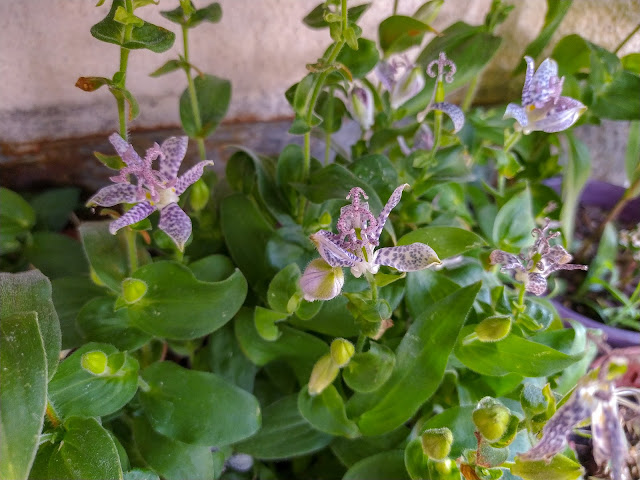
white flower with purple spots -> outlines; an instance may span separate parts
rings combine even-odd
[[[535,67],[534,60],[530,57],[526,56],[527,69],[522,94],[522,106],[511,102],[505,111],[504,118],[514,118],[518,123],[524,134],[528,134],[534,131],[543,131],[549,133],[559,132],[565,130],[574,124],[587,107],[577,100],[570,97],[561,96],[564,77],[560,78],[557,76],[558,66],[554,60],[549,58],[545,59],[534,73]]]
[[[157,209],[160,213],[159,228],[169,235],[181,251],[192,232],[191,221],[187,215],[178,205],[179,196],[192,184],[202,176],[204,167],[214,163],[209,160],[201,161],[178,178],[177,174],[187,149],[188,137],[170,137],[160,145],[156,144],[147,151],[143,160],[130,145],[115,132],[108,138],[126,166],[121,169],[118,175],[110,178],[115,184],[102,188],[87,202],[88,206],[98,205],[108,207],[123,203],[137,203],[130,210],[109,225],[109,230],[113,235],[122,228],[145,219]],[[158,170],[152,169],[152,162],[158,158]],[[131,177],[135,177],[135,184],[131,182]]]
[[[353,275],[358,278],[364,274],[376,274],[381,265],[389,266],[403,272],[417,271],[441,263],[433,249],[422,243],[414,243],[409,245],[375,249],[379,244],[379,239],[390,212],[400,201],[403,190],[410,185],[404,184],[395,189],[389,200],[379,215],[375,217],[369,209],[368,203],[361,203],[360,198],[369,199],[360,187],[353,187],[346,198],[351,200],[351,204],[343,207],[337,224],[338,234],[322,230],[310,236],[322,258],[331,268],[350,267]],[[315,274],[308,266],[302,276],[301,283],[303,290],[306,283],[306,276]],[[313,292],[305,292],[305,298],[313,299]],[[331,294],[339,295],[340,288]]]
[[[389,61],[380,61],[376,67],[375,71],[378,78],[389,93],[390,97],[390,104],[393,109],[397,109],[420,92],[424,87],[426,82],[421,68],[416,65],[403,55],[395,58]]]

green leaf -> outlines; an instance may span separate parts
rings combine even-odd
[[[421,5],[416,11],[413,15],[413,17],[423,22],[428,24],[435,20],[441,8],[444,3],[444,0],[429,0]]]
[[[157,474],[149,470],[138,469],[134,469],[129,471],[124,474],[124,480],[160,480]]]
[[[640,120],[636,120],[631,122],[630,121],[627,147],[625,157],[625,169],[629,183],[632,183],[640,177]],[[635,196],[640,194],[640,191],[631,192],[631,195]]]
[[[406,297],[406,303],[410,314],[416,318],[427,308],[432,304],[455,292],[460,286],[441,272],[426,269],[421,271],[409,272],[407,276]]]
[[[322,120],[319,127],[326,133],[334,133],[341,129],[342,124],[342,120],[347,114],[347,109],[343,101],[339,98],[323,91],[318,97],[315,108],[315,112]]]
[[[157,26],[144,21],[141,26],[136,26],[132,29],[129,41],[124,41],[124,33],[126,26],[118,22],[114,18],[119,7],[124,9],[124,0],[114,0],[110,10],[106,17],[91,28],[91,35],[97,39],[105,42],[115,44],[130,49],[148,49],[156,53],[160,53],[166,51],[173,45],[175,38],[175,34],[166,29]]]
[[[442,379],[447,362],[461,328],[481,285],[477,283],[460,289],[429,307],[413,322],[396,351],[396,365],[390,379],[376,392],[369,394],[357,394],[353,396],[348,407],[348,412],[354,410],[362,413],[357,423],[364,435],[378,435],[393,430],[411,418],[422,404],[434,393]]]
[[[83,342],[82,335],[78,329],[76,323],[76,319],[83,306],[90,300],[94,298],[105,294],[105,290],[97,286],[86,277],[65,277],[52,280],[52,297],[55,308],[58,315],[62,336],[62,349],[78,348]],[[111,337],[109,341],[114,341],[115,337]]]
[[[383,451],[402,448],[410,434],[410,430],[407,426],[402,426],[397,429],[384,435],[380,436],[366,437],[362,436],[355,439],[348,439],[344,437],[335,437],[331,444],[331,450],[336,456],[345,466],[350,467],[362,460]]]
[[[36,219],[36,215],[31,205],[18,194],[4,187],[0,187],[0,205],[2,205],[0,212],[0,254],[9,253],[20,249],[21,244],[17,237],[24,235],[35,225]]]
[[[562,189],[562,198],[563,202],[560,217],[565,245],[572,245],[573,234],[575,225],[576,214],[581,191],[590,175],[591,167],[591,158],[588,147],[580,140],[574,136],[571,132],[567,132],[566,136],[569,144],[569,148],[566,171],[563,178]]]
[[[378,31],[380,47],[386,55],[394,53],[402,52],[414,46],[420,46],[426,32],[436,32],[429,25],[415,18],[401,15],[393,15],[382,21],[379,26]]]
[[[626,55],[621,58],[621,62],[624,69],[640,75],[640,53],[631,53]]]
[[[64,423],[64,433],[59,443],[53,444],[43,444],[38,452],[30,478],[63,479],[86,480],[123,479],[123,474],[120,464],[117,448],[109,432],[102,427],[96,418],[87,418],[71,417]]]
[[[56,188],[39,194],[32,198],[30,202],[36,214],[37,225],[51,231],[61,231],[69,221],[70,215],[79,205],[80,188]]]
[[[405,448],[404,462],[407,471],[412,480],[418,480],[430,477],[428,467],[428,457],[425,455],[420,438],[415,438],[409,442]]]
[[[168,61],[160,67],[148,75],[154,77],[158,77],[175,71],[180,69],[184,69],[189,65],[185,62],[180,60],[173,59]]]
[[[348,300],[343,296],[339,296],[331,300],[313,303],[319,303],[321,308],[314,316],[308,319],[302,319],[299,317],[290,317],[288,322],[299,328],[335,337],[351,337],[356,336],[360,333],[360,329],[353,315],[347,308]]]
[[[391,376],[395,363],[395,356],[391,350],[385,346],[371,341],[369,351],[362,353],[356,353],[351,359],[349,363],[342,371],[343,379],[348,386],[354,391],[362,393],[366,393],[374,391],[381,387]]]
[[[232,384],[216,374],[185,369],[172,362],[161,362],[151,365],[142,372],[142,376],[151,389],[140,391],[140,401],[151,424],[156,431],[173,439],[191,444],[223,446],[238,442],[250,436],[259,429],[261,420],[259,404],[254,396]]]
[[[305,119],[306,119],[311,108],[311,104],[313,97],[313,93],[315,82],[317,81],[318,75],[311,73],[309,73],[298,83],[295,92],[292,105],[296,114]]]
[[[557,480],[576,480],[582,477],[584,471],[580,464],[570,459],[563,455],[559,454],[553,457],[549,462],[543,460],[535,461],[523,461],[516,457],[515,461],[509,468],[511,473],[520,477],[524,480],[546,480],[550,479]]]
[[[240,194],[225,197],[221,203],[221,225],[226,244],[233,260],[243,273],[254,290],[261,294],[266,294],[268,284],[276,270],[269,264],[265,254],[268,239],[273,235],[274,230],[254,204],[247,196]]]
[[[215,2],[203,8],[190,12],[186,15],[181,5],[174,9],[169,11],[164,11],[160,12],[162,16],[175,23],[186,26],[188,28],[194,28],[204,21],[215,23],[219,22],[222,16],[222,11],[219,3]]]
[[[235,270],[233,263],[227,256],[219,254],[214,254],[200,259],[188,265],[198,280],[208,282],[216,282],[224,280],[233,274]]]
[[[501,376],[510,373],[516,373],[526,377],[534,377],[547,376],[561,371],[579,360],[583,356],[579,354],[568,354],[535,341],[537,335],[528,340],[514,334],[511,334],[502,340],[494,343],[487,343],[476,341],[466,345],[459,341],[454,350],[456,357],[470,369],[484,375],[495,376]],[[464,338],[474,330],[475,325],[469,325],[462,330],[460,338]],[[573,330],[564,332],[560,331],[562,335],[573,335]]]
[[[110,343],[123,352],[135,350],[151,340],[152,336],[133,326],[127,308],[115,310],[113,297],[100,296],[89,301],[81,308],[77,314],[76,322],[78,331],[85,341],[94,342]]]
[[[322,3],[317,6],[308,14],[303,19],[303,21],[309,28],[320,29],[329,27],[329,24],[324,20],[325,4]],[[351,22],[357,22],[367,9],[370,7],[371,3],[367,3],[358,5],[348,8],[347,12],[348,20]]]
[[[337,57],[337,61],[345,66],[349,71],[354,79],[363,78],[375,67],[379,60],[379,54],[375,42],[362,38],[358,38],[358,48],[356,51],[347,45],[345,45]]]
[[[349,170],[359,179],[374,188],[380,198],[390,198],[394,188],[401,183],[398,178],[398,174],[393,164],[386,156],[378,154],[369,154],[357,159],[349,166]]]
[[[519,253],[522,248],[528,246],[531,242],[531,232],[536,225],[533,217],[531,196],[529,188],[525,188],[523,191],[515,195],[501,207],[496,216],[492,234],[494,243],[501,249],[513,253]]]
[[[87,260],[83,255],[78,255],[78,252],[81,247],[80,243],[72,238],[58,233],[48,232],[35,232],[32,237],[32,240],[25,250],[25,255],[29,262],[51,279],[67,276],[87,274],[89,272]]]
[[[292,366],[296,372],[299,379],[307,381],[316,360],[326,353],[329,348],[327,344],[315,336],[284,325],[280,327],[281,335],[276,341],[266,341],[258,333],[255,327],[251,310],[243,308],[234,321],[235,334],[242,350],[249,359],[258,366],[262,366],[276,360],[284,360]]]
[[[263,422],[262,427],[258,433],[249,439],[234,445],[234,449],[239,452],[248,454],[260,460],[269,460],[288,459],[299,456],[307,455],[324,448],[331,442],[332,437],[325,433],[317,431],[302,417],[297,407],[297,395],[290,395],[279,400],[263,409]]]
[[[309,395],[307,387],[302,388],[298,396],[298,408],[303,417],[314,427],[319,430],[329,434],[343,436],[347,438],[357,438],[360,434],[357,425],[351,420],[347,418],[344,402],[341,396],[333,385],[330,385],[318,395],[314,396]]]
[[[442,226],[432,226],[430,227],[424,227],[413,231],[400,238],[398,242],[399,245],[407,245],[418,242],[427,244],[434,250],[441,259],[447,258],[465,253],[470,250],[482,247],[487,245],[484,239],[474,233],[464,229],[454,227]]]
[[[290,315],[281,312],[272,310],[257,306],[255,308],[254,319],[256,330],[262,338],[268,341],[275,341],[280,336],[280,332],[276,324],[276,323],[286,319]]]
[[[342,480],[353,480],[372,479],[377,478],[381,479],[410,480],[410,478],[405,467],[404,458],[404,450],[392,450],[387,452],[383,452],[367,458],[358,462],[347,471]]]
[[[77,350],[61,363],[54,377],[49,383],[49,399],[58,416],[66,418],[76,415],[89,417],[107,415],[116,411],[129,402],[137,390],[139,364],[137,360],[127,353],[120,352],[110,344],[88,343]],[[83,367],[83,356],[92,352],[100,352],[107,357],[107,370],[100,375],[92,373]]]
[[[47,378],[47,367],[44,346],[38,325],[37,313],[33,311],[4,316],[0,320],[0,363],[2,370],[0,377],[0,436],[4,439],[0,444],[0,478],[20,480],[27,478],[37,450],[46,406]]]
[[[188,89],[184,90],[180,98],[179,105],[180,117],[183,128],[188,135],[193,138],[206,138],[215,130],[226,114],[230,103],[232,90],[230,81],[208,74],[195,76],[194,81],[200,117],[201,127],[198,131],[197,124],[192,107]]]
[[[94,151],[93,154],[96,158],[100,162],[107,167],[114,170],[119,170],[126,166],[122,159],[119,155],[110,155],[99,153],[101,152]]]
[[[296,310],[298,301],[292,306],[292,298],[295,296],[301,296],[300,288],[298,283],[301,275],[300,269],[297,264],[290,264],[275,275],[269,286],[267,297],[269,305],[273,310],[284,313],[291,314]]]
[[[247,293],[247,283],[242,273],[238,270],[225,280],[218,282],[202,282],[197,280],[189,268],[178,263],[167,261],[161,261],[142,267],[135,272],[132,277],[144,281],[148,288],[147,292],[139,301],[127,306],[132,325],[152,335],[177,340],[185,340],[198,338],[214,331],[229,321],[242,305]],[[188,322],[178,321],[185,316],[185,304],[188,304]]]
[[[446,52],[447,57],[454,61],[457,67],[457,72],[452,83],[448,85],[447,89],[454,90],[466,84],[480,73],[495,54],[501,43],[501,39],[486,32],[482,26],[472,26],[462,22],[456,22],[442,32],[442,36],[435,38],[423,49],[416,62],[424,68],[432,61],[438,59],[440,52]],[[435,81],[427,79],[427,87]]]
[[[572,0],[547,0],[547,9],[543,26],[539,34],[525,49],[523,56],[527,55],[535,58],[539,56],[547,45],[563,19],[569,10],[572,4]],[[526,64],[523,58],[520,62],[512,74],[514,76],[524,72],[526,68]]]
[[[160,476],[167,480],[209,480],[214,477],[213,459],[209,446],[190,445],[157,433],[151,426],[144,415],[133,419],[133,433],[136,446],[145,462]]]
[[[108,227],[109,221],[97,222],[84,223],[78,228],[85,254],[96,277],[109,288],[117,293],[121,292],[121,281],[129,275],[127,255],[127,245],[125,233],[122,231],[115,235],[109,234]],[[138,248],[138,259],[140,265],[148,262],[148,253],[143,248]]]
[[[39,328],[43,341],[47,362],[47,372],[49,380],[55,374],[59,359],[61,342],[60,324],[51,298],[52,292],[51,283],[39,270],[31,270],[23,273],[13,274],[0,272],[0,318],[5,318],[15,314],[36,311]]]
[[[637,94],[640,89],[640,78],[637,74],[626,71],[621,71],[609,82],[605,83],[602,88],[595,93],[593,102],[589,107],[590,113],[597,116],[614,120],[625,120],[630,121],[637,120],[640,116],[640,98]]]

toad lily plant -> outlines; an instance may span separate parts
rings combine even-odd
[[[560,78],[557,76],[558,66],[554,60],[549,58],[545,59],[534,73],[534,60],[526,55],[525,59],[527,66],[525,80],[522,93],[522,106],[512,103],[508,104],[504,118],[514,118],[525,135],[537,130],[549,133],[559,132],[567,129],[572,126],[586,109],[585,105],[570,97],[561,96],[564,77]]]
[[[110,178],[115,184],[102,188],[87,202],[88,206],[98,205],[108,207],[124,203],[135,203],[135,205],[119,218],[110,224],[109,230],[113,235],[122,228],[145,219],[157,209],[160,213],[159,228],[169,235],[180,250],[182,250],[192,231],[191,221],[188,216],[178,205],[180,195],[202,176],[204,167],[214,163],[209,160],[201,161],[178,178],[177,174],[187,149],[188,137],[171,137],[164,141],[160,147],[157,143],[147,151],[143,160],[119,134],[115,133],[108,138],[126,165],[120,171],[118,175]],[[152,169],[152,162],[158,158],[158,170]],[[136,183],[130,183],[133,176]]]
[[[306,300],[330,299],[338,295],[344,282],[341,267],[350,267],[353,275],[358,278],[363,275],[369,276],[377,273],[381,265],[390,266],[402,272],[417,271],[440,263],[438,256],[432,248],[422,243],[414,243],[409,245],[383,248],[376,248],[379,244],[379,239],[390,212],[400,201],[403,190],[410,185],[404,184],[396,188],[385,206],[377,217],[372,214],[367,203],[361,203],[361,196],[366,200],[367,196],[361,188],[355,187],[350,190],[347,200],[351,200],[351,204],[343,207],[337,224],[338,234],[329,231],[321,230],[310,236],[326,265],[319,263],[319,259],[311,262],[301,277],[300,283]]]

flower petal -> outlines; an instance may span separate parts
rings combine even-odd
[[[338,267],[332,267],[326,263],[323,259],[319,258],[311,261],[300,278],[299,284],[304,295],[304,299],[308,301],[323,300],[329,300],[337,296],[340,292],[344,284],[344,275],[342,269]]]
[[[210,160],[206,160],[200,162],[188,170],[182,175],[180,176],[175,185],[176,193],[177,195],[181,195],[190,185],[194,183],[202,176],[204,167],[208,165],[212,165],[215,163]]]
[[[344,249],[338,236],[329,231],[321,230],[310,236],[310,238],[315,245],[322,258],[332,267],[351,267],[357,264],[360,260],[356,255]]]
[[[529,124],[527,114],[525,109],[519,105],[514,103],[510,103],[507,107],[505,112],[503,118],[513,118],[519,123],[522,128],[526,128]]]
[[[122,156],[128,150],[131,145],[124,140],[118,133],[114,133],[109,136],[109,140],[112,145],[118,154],[118,155]]]
[[[397,206],[402,196],[402,192],[410,185],[406,183],[397,187],[394,191],[390,197],[388,201],[377,218],[377,226],[373,234],[373,240],[378,240],[380,236],[391,210]]]
[[[570,97],[559,97],[555,104],[553,105],[542,119],[536,121],[532,127],[532,130],[540,130],[549,133],[559,132],[565,130],[574,124],[587,107],[577,100]]]
[[[533,272],[535,273],[528,273],[525,279],[525,290],[537,296],[543,295],[547,288],[547,283],[546,279],[542,274]]]
[[[168,180],[176,178],[179,168],[187,150],[188,138],[187,136],[183,136],[179,137],[170,137],[163,142],[160,148],[165,157],[160,157],[159,164],[159,172]]]
[[[114,234],[120,229],[128,225],[133,224],[142,220],[149,216],[156,208],[147,201],[144,201],[134,206],[118,219],[109,225],[109,233]]]
[[[534,75],[535,67],[534,59],[526,55],[524,58],[527,65],[525,79],[523,87],[522,96],[522,105],[525,107],[532,103],[532,95],[530,91],[531,86],[531,82]]]
[[[184,245],[191,234],[192,228],[191,220],[185,212],[175,203],[171,203],[165,207],[160,211],[160,219],[158,227],[166,233],[171,238],[182,252],[184,249]]]
[[[389,266],[403,272],[418,271],[440,263],[440,260],[434,250],[427,245],[422,243],[415,243],[408,245],[377,249],[374,261],[375,264]]]
[[[141,158],[129,143],[127,143],[118,133],[114,133],[109,136],[109,140],[118,154],[120,156],[127,166],[142,166],[143,162]]]
[[[512,254],[505,252],[501,250],[493,250],[490,255],[490,261],[492,265],[501,264],[501,270],[522,270],[523,268],[522,264],[519,258]]]
[[[605,468],[610,464],[610,478],[618,480],[631,478],[626,465],[629,458],[629,447],[625,432],[622,426],[617,404],[616,397],[612,383],[608,383],[605,388],[601,388],[597,393],[599,401],[591,416],[591,429],[593,445],[593,457],[599,467]]]
[[[119,184],[110,185],[101,189],[92,197],[87,202],[87,206],[92,206],[96,205],[108,207],[123,203],[134,203],[138,201],[138,187],[129,183],[117,183]]]
[[[555,98],[559,95],[558,87],[561,83],[557,76],[558,68],[557,64],[552,58],[547,58],[541,63],[533,77],[531,83],[529,90],[531,97],[530,102],[537,108],[543,107],[546,103]]]
[[[390,91],[393,87],[394,79],[396,72],[396,68],[390,63],[382,60],[375,66],[375,73],[379,80],[384,86],[385,90]]]
[[[432,104],[431,110],[437,110],[446,113],[451,119],[453,121],[454,127],[453,133],[456,133],[461,130],[464,125],[465,117],[463,111],[457,106],[447,102],[440,102]]]

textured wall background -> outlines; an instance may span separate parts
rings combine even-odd
[[[112,76],[118,65],[118,47],[97,41],[90,36],[89,29],[107,14],[108,5],[96,8],[91,0],[0,1],[0,143],[13,145],[50,139],[63,139],[113,131],[117,127],[115,101],[105,89],[90,94],[73,87],[78,76]],[[305,65],[319,57],[329,43],[327,31],[310,30],[300,21],[320,0],[220,0],[224,16],[219,24],[203,24],[191,32],[191,59],[201,70],[231,79],[233,86],[232,102],[227,121],[272,120],[292,115],[282,93],[305,74]],[[159,78],[149,78],[148,74],[182,51],[181,42],[177,41],[170,51],[159,55],[142,49],[130,54],[128,87],[140,102],[141,115],[131,126],[135,128],[171,127],[179,124],[177,100],[186,84],[183,72],[175,72]],[[543,23],[546,5],[543,0],[512,0],[516,8],[498,31],[504,38],[503,45],[484,75],[478,101],[494,102],[517,96],[521,81],[509,81],[508,74],[519,61],[524,48],[537,34]],[[599,44],[612,49],[640,20],[640,0],[576,0],[554,39],[570,33],[578,33]],[[440,30],[460,19],[472,24],[481,24],[492,0],[447,0],[434,26]],[[376,25],[391,12],[392,0],[373,0],[373,5],[361,20],[365,37],[376,39]],[[162,0],[158,8],[151,6],[137,11],[140,17],[177,32],[177,28],[156,12],[176,7],[177,1]],[[400,13],[412,14],[424,0],[400,0]],[[640,33],[620,53],[640,50]],[[592,139],[594,135],[605,135],[596,144],[608,141],[603,129],[591,129],[585,138]],[[194,0],[200,7],[209,2]],[[612,121],[614,131],[622,125]]]

